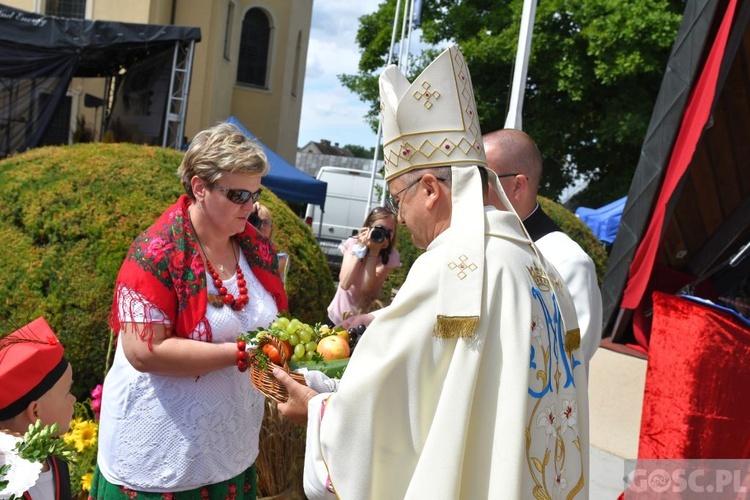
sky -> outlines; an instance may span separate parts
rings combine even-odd
[[[348,144],[362,146],[367,148],[375,146],[376,135],[364,119],[368,106],[339,82],[337,74],[356,74],[360,55],[355,39],[359,25],[358,18],[362,15],[376,11],[380,0],[315,0],[313,6],[312,25],[307,58],[298,146],[303,146],[310,141],[318,142],[325,139],[343,146]]]

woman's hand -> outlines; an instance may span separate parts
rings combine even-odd
[[[361,314],[359,315],[351,316],[345,319],[341,322],[340,326],[347,330],[354,327],[358,327],[359,325],[363,324],[368,327],[374,318],[373,314]]]
[[[290,375],[280,368],[274,368],[273,373],[274,377],[285,386],[289,395],[287,402],[278,404],[277,406],[280,412],[291,421],[302,426],[307,426],[308,401],[319,393],[295,381]]]
[[[377,256],[380,251],[388,247],[389,243],[389,238],[385,238],[380,242],[376,242],[372,241],[370,237],[372,232],[374,228],[368,227],[361,228],[358,236],[358,240],[359,244],[368,248],[368,256]]]

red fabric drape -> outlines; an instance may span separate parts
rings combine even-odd
[[[730,0],[704,67],[689,101],[654,209],[651,220],[644,236],[640,243],[630,267],[629,279],[623,294],[621,309],[636,309],[641,302],[649,282],[664,226],[667,205],[692,158],[709,116],[714,101],[718,76],[735,12],[736,0]]]
[[[740,319],[728,312],[681,297],[656,292],[653,296],[654,311],[644,396],[638,455],[638,459],[750,459],[750,400],[747,389],[750,385],[750,327]]]

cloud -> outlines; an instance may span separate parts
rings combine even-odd
[[[303,96],[303,102],[298,145],[302,146],[308,142],[325,139],[342,144],[353,144],[367,147],[374,146],[375,135],[363,118],[367,111],[367,105],[359,100],[358,96],[342,86],[338,79],[339,74],[353,74],[357,73],[360,54],[355,40],[360,16],[377,10],[379,0],[319,0],[314,3]]]

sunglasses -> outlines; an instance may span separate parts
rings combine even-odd
[[[219,184],[215,184],[211,186],[216,188],[224,194],[228,200],[236,204],[241,205],[247,203],[250,199],[254,203],[258,201],[262,192],[262,188],[260,188],[254,192],[242,189],[230,189]]]

